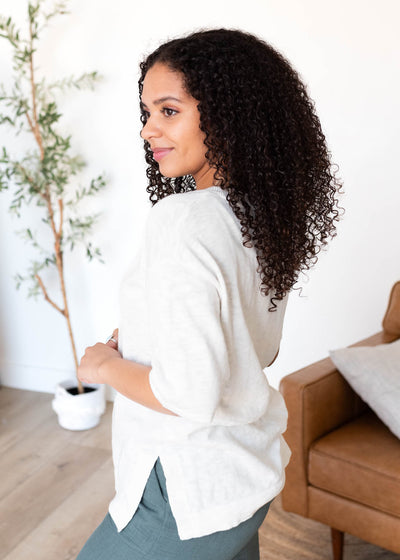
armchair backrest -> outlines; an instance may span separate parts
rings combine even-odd
[[[400,281],[397,281],[392,288],[387,309],[384,317],[382,323],[383,329],[385,333],[399,337],[400,337]]]

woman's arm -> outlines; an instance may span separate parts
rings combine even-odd
[[[93,346],[87,348],[78,368],[78,376],[81,381],[89,383],[106,383],[128,398],[146,407],[161,413],[177,416],[176,414],[162,406],[153,393],[149,381],[149,374],[151,370],[151,366],[146,366],[130,360],[123,359],[117,349],[117,345],[111,341],[106,344],[98,343]]]

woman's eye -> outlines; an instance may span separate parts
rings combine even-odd
[[[161,110],[164,112],[165,116],[169,117],[174,116],[177,112],[176,110],[169,108],[166,107]]]

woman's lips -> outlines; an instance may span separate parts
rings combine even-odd
[[[172,148],[156,148],[152,150],[153,152],[153,156],[156,161],[159,161],[171,151],[172,151]]]

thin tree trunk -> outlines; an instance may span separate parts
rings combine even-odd
[[[56,228],[54,213],[49,186],[46,186],[46,192],[43,196],[46,200],[49,217],[54,239],[54,243],[57,269],[59,277],[62,296],[65,309],[61,309],[48,295],[47,291],[41,278],[37,274],[36,276],[45,298],[49,303],[65,317],[73,353],[75,367],[75,371],[79,394],[84,392],[82,384],[77,376],[78,361],[75,343],[70,318],[64,277],[63,256],[61,246],[63,222],[63,203],[61,199],[58,200],[60,215],[59,228]],[[40,150],[40,160],[44,160],[44,151],[43,144],[37,117],[36,91],[34,77],[32,23],[30,23],[30,45],[31,49],[30,58],[30,75],[33,117],[31,118],[28,112],[26,114],[28,122]]]

